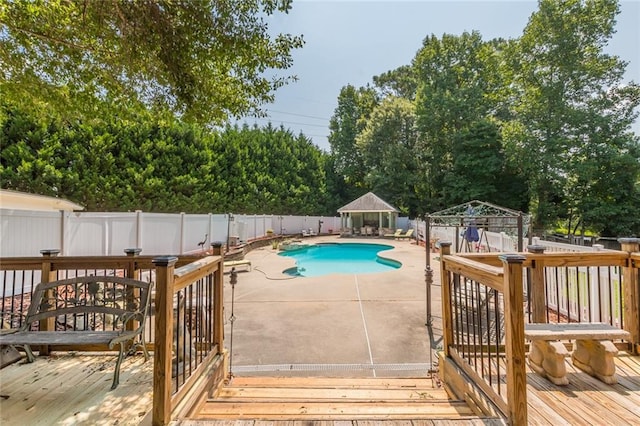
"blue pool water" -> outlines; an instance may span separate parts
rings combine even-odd
[[[312,277],[337,273],[351,274],[374,273],[387,271],[399,268],[402,263],[378,257],[379,252],[393,248],[393,246],[381,244],[349,243],[333,243],[329,244],[319,244],[304,248],[280,253],[280,255],[294,258],[296,262],[296,267],[285,270],[285,273],[294,276]]]

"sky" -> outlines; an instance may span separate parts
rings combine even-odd
[[[507,39],[521,36],[530,16],[537,8],[537,1],[513,0],[454,0],[444,1],[422,0],[407,1],[379,0],[294,0],[292,10],[287,14],[278,14],[266,18],[271,32],[303,35],[306,46],[293,52],[294,66],[278,75],[296,75],[298,80],[275,91],[275,102],[263,106],[268,118],[245,118],[239,121],[262,126],[272,123],[276,128],[282,125],[297,135],[301,132],[323,150],[328,151],[329,121],[335,110],[340,89],[349,84],[359,87],[372,83],[373,76],[410,64],[425,37],[433,34],[439,37],[446,33],[456,35],[477,30],[485,40],[501,37]],[[640,83],[640,0],[621,1],[621,12],[617,17],[616,33],[610,41],[607,52],[618,56],[629,63],[624,80]],[[633,130],[640,135],[640,123],[636,122]]]

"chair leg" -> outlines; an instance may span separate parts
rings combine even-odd
[[[34,362],[35,358],[31,349],[29,345],[23,345],[23,347],[25,351],[27,357],[27,361],[30,363]]]
[[[149,358],[149,354],[147,349],[145,339],[143,333],[141,336],[141,342],[145,360],[143,361],[146,362],[147,362]]]
[[[124,342],[120,342],[119,345],[120,345],[120,349],[115,369],[113,383],[111,389],[112,390],[116,389],[119,383],[119,372],[120,368],[124,355]]]

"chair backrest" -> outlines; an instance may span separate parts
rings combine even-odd
[[[151,292],[151,283],[124,277],[110,276],[84,276],[59,280],[38,284],[33,294],[24,326],[29,327],[35,322],[48,318],[54,317],[68,329],[79,330],[98,330],[117,329],[120,321],[134,318],[139,321],[143,322],[147,314]]]

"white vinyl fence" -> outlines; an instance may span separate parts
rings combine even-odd
[[[309,229],[322,233],[337,232],[340,228],[340,217],[213,214],[174,214],[146,213],[141,211],[121,213],[117,212],[50,212],[0,209],[0,257],[39,256],[42,249],[59,249],[61,255],[123,255],[126,248],[141,248],[144,255],[174,255],[192,253],[208,248],[213,241],[232,245],[263,237],[269,229],[276,234],[295,235]]]

